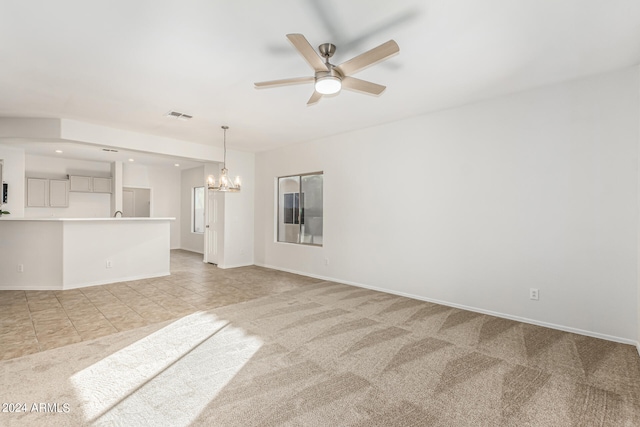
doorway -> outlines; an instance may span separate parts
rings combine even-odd
[[[204,261],[208,263],[217,265],[223,260],[219,250],[222,246],[224,217],[224,195],[213,191],[207,191],[207,200],[204,253],[205,251]]]
[[[147,188],[123,187],[123,217],[151,217],[151,189]]]

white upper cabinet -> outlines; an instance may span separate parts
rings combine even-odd
[[[84,176],[69,176],[70,182],[70,191],[77,192],[92,192],[92,177]]]
[[[48,207],[47,199],[48,181],[47,179],[33,178],[27,178],[27,207]]]
[[[69,180],[34,178],[27,178],[27,207],[69,207]]]
[[[108,193],[112,193],[112,182],[111,178],[107,178],[93,177],[92,184],[93,192]]]
[[[69,180],[64,180],[50,179],[49,182],[49,206],[54,207],[69,207]]]
[[[83,176],[69,175],[70,185],[70,191],[75,192],[83,192],[106,193],[112,193],[112,179],[110,178]]]

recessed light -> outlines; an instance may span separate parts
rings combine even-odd
[[[61,150],[55,150],[56,153],[63,153],[63,151]]]
[[[179,167],[181,165],[177,163],[174,164],[175,167]]]
[[[131,158],[127,160],[130,162],[134,162],[134,159]]]

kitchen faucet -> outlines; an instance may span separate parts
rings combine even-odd
[[[114,214],[114,217],[117,217],[118,213],[120,214],[120,218],[121,216],[122,218],[123,212],[118,210],[118,212],[117,210]]]

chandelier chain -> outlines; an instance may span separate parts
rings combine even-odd
[[[224,130],[223,137],[223,148],[224,146],[223,153],[223,168],[227,169],[226,168],[226,132],[228,128],[228,126],[222,126],[223,132]]]

